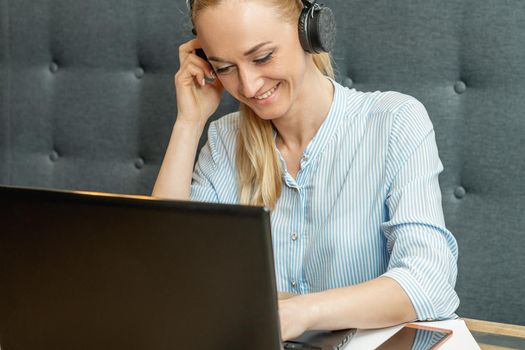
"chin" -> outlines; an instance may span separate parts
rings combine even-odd
[[[264,120],[274,120],[278,119],[284,115],[286,113],[281,110],[276,108],[274,109],[270,109],[266,110],[263,108],[252,108],[252,109],[256,114],[258,117]]]
[[[247,105],[256,113],[256,115],[260,118],[264,120],[275,120],[280,118],[287,114],[290,110],[291,106],[280,103],[276,103],[272,105],[263,106],[259,106],[250,104]],[[279,101],[282,102],[284,101]]]

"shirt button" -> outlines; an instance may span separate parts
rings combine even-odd
[[[304,154],[302,158],[305,162],[306,161],[310,158],[309,157],[306,153],[305,156]]]
[[[292,233],[291,238],[293,241],[296,241],[298,237],[299,236],[295,233]]]
[[[295,289],[297,285],[295,281],[291,281],[291,286],[294,290]]]

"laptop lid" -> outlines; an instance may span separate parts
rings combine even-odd
[[[144,199],[112,195],[90,195],[69,192],[1,187],[0,192],[0,334],[1,349],[181,349],[280,349],[280,342],[269,214],[264,208],[255,207]]]

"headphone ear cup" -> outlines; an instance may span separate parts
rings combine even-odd
[[[313,49],[310,43],[309,38],[309,31],[307,27],[308,23],[308,17],[310,12],[308,8],[304,7],[300,15],[299,20],[298,26],[299,34],[299,39],[302,47],[304,51],[311,53],[313,53]]]
[[[299,39],[303,48],[306,52],[313,53],[330,52],[334,46],[336,32],[335,17],[331,9],[327,7],[321,7],[314,9],[304,7],[299,18]]]
[[[323,7],[319,10],[314,12],[314,18],[309,21],[309,39],[313,51],[317,53],[324,52],[330,52],[333,48],[335,44],[336,30],[335,17],[331,9],[327,7]]]

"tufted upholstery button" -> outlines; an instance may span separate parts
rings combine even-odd
[[[52,73],[56,73],[58,70],[58,64],[54,62],[52,62],[51,64],[50,62],[49,68]]]
[[[138,158],[135,162],[134,164],[137,169],[142,169],[144,165],[144,160],[142,158]]]
[[[54,162],[58,160],[59,159],[59,155],[56,151],[52,151],[49,156],[49,159]]]
[[[352,79],[348,77],[347,77],[343,79],[343,85],[346,87],[350,88],[352,87],[354,83]]]
[[[454,193],[455,197],[459,199],[463,198],[466,194],[466,191],[464,187],[460,186],[459,186],[455,189]]]
[[[144,75],[145,72],[144,72],[143,68],[139,67],[135,69],[135,74],[136,78],[141,79]]]
[[[461,94],[465,92],[467,87],[465,83],[462,81],[457,81],[454,85],[454,89],[456,93]]]

